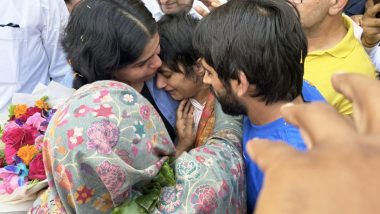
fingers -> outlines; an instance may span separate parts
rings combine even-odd
[[[192,134],[193,124],[194,123],[193,114],[194,108],[189,100],[182,100],[179,105],[178,109],[177,110],[177,118],[176,127],[179,134],[184,134],[187,132],[191,132]]]
[[[365,13],[364,16],[366,16],[374,18],[376,17],[376,13],[380,12],[380,4],[376,4],[374,5],[369,7]]]
[[[284,105],[281,110],[285,120],[299,128],[301,132],[303,138],[305,142],[309,147],[324,143],[345,143],[349,141],[351,136],[350,134],[353,134],[355,130],[351,123],[349,122],[341,115],[331,106],[325,103],[316,102],[316,103],[296,105]]]
[[[375,18],[363,17],[365,18],[363,22],[363,27],[380,27],[380,19]],[[376,11],[374,15],[376,15],[377,12]],[[380,7],[380,4],[379,5]]]
[[[188,99],[187,101],[184,108],[183,113],[184,114],[183,117],[187,117],[190,112],[192,109],[192,105],[190,101]]]
[[[379,27],[367,27],[365,33],[367,34],[365,35],[370,35],[376,39],[378,40],[380,36],[380,28],[380,24]],[[379,21],[380,23],[380,18]],[[379,34],[379,35],[375,35],[378,34]]]
[[[195,9],[198,14],[199,14],[203,17],[207,16],[209,13],[209,11],[208,11],[203,8],[199,6],[196,6]]]
[[[360,26],[362,26],[362,15],[354,15],[350,17],[354,22]]]
[[[194,108],[192,105],[191,108],[190,108],[185,121],[186,127],[189,128],[189,129],[191,133],[193,132],[194,122],[194,115],[193,117]]]
[[[247,151],[252,160],[254,160],[258,165],[265,173],[268,169],[276,163],[282,162],[285,159],[289,158],[293,158],[296,156],[300,155],[300,153],[291,147],[282,142],[274,142],[269,140],[259,139],[254,139],[249,141],[247,147]]]
[[[179,105],[177,109],[177,118],[180,119],[183,117],[183,112],[188,101],[189,100],[182,100]]]
[[[218,0],[199,0],[209,8],[212,9],[217,7],[221,5],[221,2]]]
[[[372,79],[363,75],[355,74],[339,74],[333,76],[332,83],[337,92],[341,93],[350,100],[352,101],[354,111],[353,116],[355,123],[356,128],[358,132],[364,134],[368,134],[379,133],[380,129],[380,110],[379,112],[380,104],[380,84],[378,80]]]

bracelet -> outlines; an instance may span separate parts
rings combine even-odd
[[[363,35],[361,40],[363,45],[363,46],[367,48],[371,48],[375,46],[380,42],[378,41],[372,44],[368,43],[365,37]]]

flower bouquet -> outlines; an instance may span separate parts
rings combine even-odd
[[[46,129],[51,118],[55,111],[54,109],[50,108],[47,102],[48,97],[42,97],[41,99],[37,100],[34,106],[29,107],[25,104],[11,105],[9,108],[9,119],[2,130],[1,136],[1,140],[4,145],[4,149],[1,153],[0,162],[0,195],[4,195],[4,198],[0,197],[0,201],[8,201],[13,199],[12,194],[16,190],[20,191],[20,189],[29,190],[39,182],[46,179],[41,150],[41,146]]]
[[[66,99],[72,94],[72,90],[67,91],[63,86],[58,87],[56,82],[51,86],[39,87],[38,93],[26,94],[16,94],[12,102],[17,104],[10,105],[8,109],[9,113],[8,119],[5,125],[0,127],[0,203],[7,202],[17,203],[35,199],[37,193],[48,185],[46,179],[42,155],[42,144],[45,132],[55,110],[50,103],[57,103],[50,99],[50,95],[56,94],[60,93],[60,98],[65,97]],[[46,92],[49,96],[42,96],[38,99],[35,98]],[[66,93],[62,93],[61,87],[63,87]],[[36,101],[31,105],[33,99]],[[27,103],[22,103],[23,100]]]

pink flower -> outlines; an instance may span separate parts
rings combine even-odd
[[[1,168],[0,171],[0,177],[3,181],[0,185],[0,194],[9,194],[13,193],[14,190],[20,186],[18,184],[19,176],[6,170],[3,168]]]
[[[9,128],[5,130],[2,137],[2,141],[6,144],[5,147],[5,157],[7,164],[12,164],[13,162],[13,158],[16,154],[19,148],[20,148],[25,145],[33,145],[34,143],[34,139],[35,135],[39,132],[33,127],[26,126],[22,127],[19,127],[11,129]]]
[[[198,213],[215,213],[216,208],[218,207],[217,200],[217,196],[215,191],[211,186],[207,185],[202,185],[197,188],[193,194],[192,194],[190,199],[193,204],[194,208],[197,212]]]
[[[103,101],[103,102],[110,98],[109,93],[110,92],[106,89],[101,89],[103,90],[99,90],[101,91],[95,95],[95,99],[93,100],[95,103],[99,103]]]
[[[149,106],[147,105],[143,105],[140,109],[140,114],[144,120],[148,120],[150,116],[150,110],[151,110]]]
[[[67,131],[68,145],[69,149],[71,150],[75,148],[77,146],[83,143],[84,140],[82,136],[83,128],[75,128]]]
[[[211,155],[215,155],[217,154],[213,151],[205,147],[204,149],[203,147],[203,152],[204,152]]]
[[[196,156],[196,160],[201,163],[203,163],[205,160],[206,159],[202,156]]]
[[[118,82],[114,81],[113,81],[109,83],[109,86],[113,88],[118,88],[127,89],[126,85],[123,83]]]
[[[28,118],[38,112],[41,113],[41,109],[37,107],[30,107],[26,110],[28,111],[19,118],[18,119],[24,122],[27,121]]]
[[[37,136],[35,139],[35,145],[38,150],[42,150],[44,141],[43,142],[44,138],[44,135],[40,134],[42,135]]]
[[[229,187],[226,181],[224,180],[223,180],[218,193],[219,197],[223,198],[224,199],[228,196],[230,191],[229,188]]]
[[[76,109],[74,111],[74,117],[82,117],[86,115],[88,113],[92,111],[92,108],[89,107],[85,105],[82,105],[80,106]]]
[[[99,153],[104,154],[109,154],[112,152],[112,148],[116,145],[119,139],[119,130],[116,124],[113,123],[107,120],[103,120],[99,122],[94,122],[91,127],[87,130],[87,135],[89,139],[87,143],[87,148],[91,150],[97,150]]]
[[[165,187],[162,189],[161,196],[161,200],[160,204],[158,208],[161,212],[166,213],[174,213],[178,207],[182,204],[181,199],[182,201],[183,190],[183,186],[177,183],[176,188],[169,187]]]
[[[138,148],[136,146],[132,145],[132,152],[135,158],[138,154]]]
[[[11,129],[20,128],[20,127],[15,121],[11,121],[7,123],[4,128],[4,131],[10,130]]]
[[[113,164],[108,161],[103,161],[97,168],[96,166],[96,171],[102,181],[110,193],[112,197],[113,198],[117,197],[124,182],[126,181],[126,177],[125,173],[121,167]]]
[[[42,153],[38,153],[32,160],[29,164],[29,179],[32,180],[36,179],[41,180],[47,179],[46,178],[46,177],[43,160]]]
[[[31,116],[26,120],[26,124],[27,124],[37,129],[37,130],[44,131],[46,130],[46,126],[41,126],[42,123],[46,121],[46,119],[42,117],[40,113],[36,112],[38,113],[36,113]]]
[[[132,165],[133,164],[133,160],[130,156],[129,152],[126,150],[116,150],[115,153],[125,162],[129,165]]]
[[[109,117],[113,115],[112,108],[112,106],[106,105],[101,105],[101,106],[97,108],[93,108],[95,109],[93,110],[96,115],[94,116],[99,117],[111,118]]]

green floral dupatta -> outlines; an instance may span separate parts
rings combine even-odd
[[[58,110],[48,128],[43,154],[50,188],[42,194],[31,209],[31,213],[109,213],[113,210],[117,213],[143,213],[147,210],[157,213],[246,213],[246,200],[244,166],[241,150],[241,118],[232,117],[224,114],[217,102],[215,106],[215,126],[213,132],[203,145],[184,153],[171,165],[175,172],[175,186],[164,180],[157,189],[153,187],[150,192],[145,190],[153,185],[162,173],[168,172],[166,163],[169,156],[174,154],[175,149],[158,114],[144,98],[130,87],[119,82],[101,81],[80,88],[70,100]],[[161,195],[154,194],[149,196],[154,190]],[[141,200],[141,195],[148,196]]]
[[[139,194],[139,188],[149,183],[158,173],[167,157],[174,154],[175,149],[159,115],[149,102],[128,85],[112,81],[100,81],[80,88],[66,104],[60,107],[53,118],[46,133],[43,153],[45,166],[49,183],[49,188],[34,204],[31,213],[108,213],[115,207]]]

